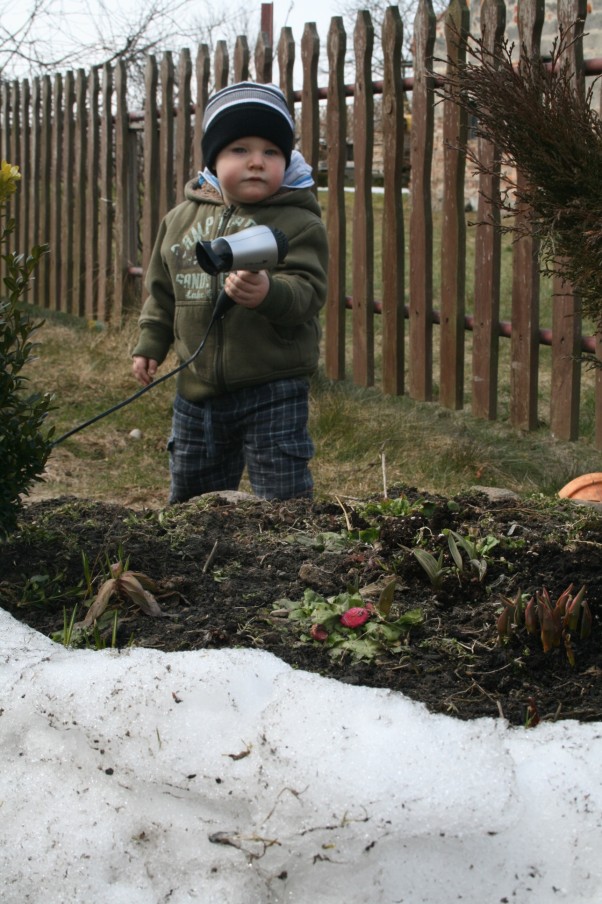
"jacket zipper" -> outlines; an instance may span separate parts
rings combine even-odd
[[[223,319],[219,319],[216,324],[218,333],[218,339],[216,347],[215,369],[217,386],[225,390],[225,386],[223,362],[224,336],[224,330]],[[225,209],[220,218],[215,238],[223,236],[226,232],[228,224],[235,209],[235,205],[231,205]],[[220,275],[213,277],[214,283],[213,294],[215,307],[220,290],[219,284]]]

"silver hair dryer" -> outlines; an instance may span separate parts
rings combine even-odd
[[[213,276],[238,269],[255,271],[271,269],[284,260],[288,251],[288,240],[281,230],[265,226],[257,225],[226,236],[221,236],[210,242],[197,242],[196,255],[198,263],[203,270]],[[223,289],[216,303],[214,316],[223,316],[234,303]]]

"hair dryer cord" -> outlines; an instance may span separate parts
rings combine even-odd
[[[233,303],[223,289],[215,306],[212,318],[204,337],[194,353],[186,360],[175,368],[143,387],[131,396],[73,428],[52,442],[51,446],[55,447],[71,436],[111,414],[128,405],[152,389],[178,373],[194,362],[202,350],[207,340],[211,330],[216,320],[223,316]]]

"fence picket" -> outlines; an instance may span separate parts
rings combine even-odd
[[[257,81],[264,84],[272,82],[273,49],[271,37],[266,32],[261,31],[257,39],[255,50],[254,59],[255,69]]]
[[[528,236],[524,236],[515,241],[513,259],[512,309],[511,363],[510,380],[510,420],[515,427],[529,431],[535,429],[538,423],[537,406],[539,354],[539,302],[540,276],[538,262],[538,241]],[[541,35],[545,12],[545,0],[523,1],[518,3],[518,23],[521,51],[521,61],[524,56],[534,57],[539,55]],[[527,215],[518,205],[515,220],[516,226],[519,230]],[[516,179],[519,192],[525,185],[525,177],[518,171]]]
[[[156,57],[150,54],[146,62],[145,76],[144,157],[144,191],[142,211],[142,229],[143,251],[142,263],[143,271],[147,270],[160,223],[161,187],[160,189],[161,177],[157,94],[159,85],[159,72]]]
[[[203,168],[203,162],[201,146],[203,114],[207,103],[209,93],[210,65],[209,49],[207,45],[202,43],[198,46],[195,66],[196,82],[196,98],[194,110],[193,149],[193,158],[194,172],[200,172]]]
[[[85,296],[84,309],[88,320],[95,320],[98,312],[98,280],[99,258],[98,246],[99,230],[99,186],[100,136],[99,103],[100,88],[97,68],[93,68],[88,79],[88,121],[86,173],[84,249],[83,273],[85,280]]]
[[[373,226],[372,173],[374,129],[374,105],[371,81],[371,74],[374,33],[371,16],[367,11],[360,11],[357,15],[354,33],[354,44],[356,72],[353,111],[354,157],[354,174],[353,255],[353,376],[356,384],[365,387],[374,385],[374,247]]]
[[[1,134],[1,145],[0,154],[3,160],[11,161],[11,134],[12,130],[9,125],[13,112],[11,108],[11,92],[10,83],[6,81],[2,83],[0,93],[0,101],[3,113],[5,125]],[[7,235],[4,242],[3,252],[10,253],[13,249],[13,236]],[[4,274],[5,271],[4,262],[0,259],[0,273]],[[9,216],[10,214],[12,201],[8,200],[6,209]]]
[[[129,125],[127,111],[127,76],[124,61],[118,61],[115,70],[115,245],[114,270],[114,298],[113,315],[115,320],[120,320],[127,309],[130,293],[129,278],[129,269],[135,257],[131,254],[130,209],[131,178],[132,174],[129,158],[130,154],[129,141]]]
[[[402,200],[405,122],[404,117],[404,96],[402,78],[402,59],[403,27],[398,7],[388,7],[383,25],[382,44],[385,57],[384,79],[382,99],[383,161],[383,178],[385,190],[382,231],[382,388],[385,393],[396,395],[403,394],[405,357],[404,340],[405,333],[404,280],[404,221]]]
[[[20,166],[23,177],[23,181],[19,196],[19,211],[18,216],[22,223],[21,235],[23,244],[21,249],[22,253],[27,253],[31,247],[30,238],[31,233],[30,226],[31,213],[27,185],[31,175],[31,91],[29,79],[23,79],[21,89],[22,113],[22,137]],[[28,286],[26,300],[29,300],[31,290]]]
[[[178,101],[176,113],[175,162],[175,190],[176,204],[184,200],[185,186],[191,175],[191,162],[192,156],[191,137],[192,133],[190,115],[192,94],[191,89],[192,65],[189,49],[184,49],[180,52],[178,68]]]
[[[580,369],[579,357],[581,346],[581,297],[559,277],[555,277],[552,316],[552,380],[551,397],[554,401],[550,411],[550,429],[553,435],[564,440],[575,440],[579,433]],[[583,72],[583,51],[582,38],[587,10],[586,0],[558,0],[558,24],[566,35],[570,35],[570,41],[561,62],[569,66],[577,103],[583,103],[585,96],[585,80]]]
[[[440,381],[439,402],[450,410],[463,408],[464,382],[464,337],[466,233],[464,203],[465,154],[462,149],[466,141],[467,119],[465,110],[453,101],[453,90],[444,102],[443,121],[443,147],[444,190],[442,207],[441,259],[440,340]],[[469,28],[469,12],[465,0],[451,0],[445,19],[445,30],[448,64],[457,67],[464,63],[466,54],[464,44]]]
[[[278,44],[278,63],[280,80],[279,83],[281,89],[285,95],[291,113],[294,114],[294,100],[293,77],[295,58],[295,44],[292,33],[292,29],[289,26],[282,28],[280,38]]]
[[[316,173],[317,171],[319,152],[319,112],[317,76],[320,48],[320,43],[316,28],[315,23],[306,23],[301,43],[301,53],[303,72],[300,133],[301,138],[300,147],[301,153]]]
[[[61,275],[63,263],[62,242],[62,220],[63,210],[61,200],[61,187],[64,181],[63,162],[63,119],[62,115],[63,101],[63,81],[61,75],[57,73],[53,80],[53,104],[52,136],[51,140],[52,146],[51,173],[52,195],[50,232],[48,238],[52,256],[51,280],[49,306],[49,310],[58,310],[61,287]]]
[[[41,243],[40,234],[40,210],[38,202],[38,193],[40,181],[40,139],[41,123],[40,119],[41,103],[41,83],[39,77],[34,77],[32,84],[32,101],[31,106],[32,116],[31,139],[31,159],[30,182],[26,185],[26,190],[29,197],[29,206],[31,211],[30,224],[30,233],[29,248]],[[34,305],[39,305],[40,299],[39,279],[34,279],[30,299]],[[5,128],[5,134],[9,129],[8,123]]]
[[[418,401],[432,400],[433,336],[433,231],[431,185],[431,177],[434,137],[434,89],[433,58],[436,22],[431,0],[420,0],[414,24],[414,56],[415,66],[412,96],[412,123],[410,139],[410,162],[412,177],[412,202],[410,216],[409,299],[409,339],[412,352],[409,364],[409,394]]]
[[[214,59],[214,90],[217,92],[228,85],[229,61],[229,57],[227,45],[225,41],[221,40],[216,43]]]
[[[113,124],[112,107],[113,85],[113,70],[108,63],[103,68],[102,93],[101,145],[99,167],[100,171],[99,246],[99,270],[97,318],[104,322],[110,319],[111,311],[113,264],[112,244],[114,211],[113,188]]]
[[[86,180],[87,140],[86,117],[87,87],[84,69],[79,69],[76,76],[75,155],[74,184],[74,207],[70,215],[74,218],[74,279],[73,294],[74,308],[73,312],[79,316],[85,316],[85,286],[86,270],[85,247],[85,228],[86,224],[84,199],[86,194]]]
[[[12,160],[21,160],[21,144],[22,139],[21,132],[21,107],[20,86],[18,81],[14,80],[10,86],[10,106],[12,111],[13,127],[10,134],[11,145],[10,150],[10,155],[5,159]],[[9,203],[15,217],[15,225],[12,240],[16,253],[20,253],[23,248],[22,225],[16,215],[18,208],[18,197],[13,197]]]
[[[40,219],[39,224],[42,235],[47,237],[50,233],[51,209],[51,140],[52,118],[52,92],[50,76],[46,75],[42,80],[41,105],[40,158],[40,180],[37,200],[40,210]],[[49,255],[45,255],[40,262],[37,271],[37,281],[39,285],[39,303],[41,307],[48,308],[50,297],[50,257],[52,253],[52,248]]]
[[[497,416],[498,383],[501,256],[500,209],[488,199],[498,199],[500,192],[500,151],[490,142],[480,138],[478,146],[479,159],[484,168],[479,179],[479,195],[475,233],[474,328],[472,362],[472,413],[477,417],[495,420]],[[484,0],[481,9],[481,38],[484,48],[494,61],[498,55],[506,24],[506,10],[504,0]]]
[[[347,119],[344,76],[346,49],[346,37],[342,17],[333,17],[329,28],[327,44],[329,64],[329,76],[326,124],[326,140],[328,151],[327,177],[328,181],[327,210],[326,218],[329,247],[338,249],[338,253],[330,256],[328,275],[328,301],[325,314],[325,372],[330,379],[341,380],[345,375],[345,331],[346,297],[345,283],[346,275],[346,228],[345,185]]]
[[[171,51],[164,51],[160,67],[160,88],[161,94],[160,117],[160,134],[159,138],[160,152],[160,193],[159,210],[161,219],[175,205],[174,160],[174,85],[175,79],[173,57]]]

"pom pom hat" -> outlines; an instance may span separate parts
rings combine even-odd
[[[214,169],[216,157],[222,149],[237,139],[249,136],[257,136],[270,141],[282,150],[288,168],[294,143],[294,122],[289,111],[284,94],[278,87],[272,84],[262,84],[250,82],[241,82],[226,87],[215,94],[209,101],[205,109],[203,119],[203,133],[201,145],[205,165],[210,169]]]

